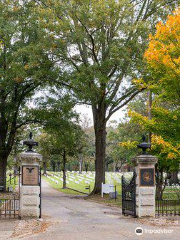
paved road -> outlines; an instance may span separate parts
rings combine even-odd
[[[128,240],[126,239],[133,240],[145,239],[150,240],[160,239],[167,240],[171,239],[174,240],[179,240],[180,228],[175,228],[169,227],[168,229],[174,232],[170,234],[154,234],[144,233],[140,236],[135,235],[135,231],[136,227],[142,226],[143,230],[150,229],[155,230],[160,228],[139,224],[138,220],[130,217],[125,217],[121,215],[121,210],[117,208],[108,207],[108,206],[96,203],[81,199],[74,198],[73,195],[69,196],[59,192],[56,190],[51,188],[47,183],[43,181],[42,188],[42,204],[43,218],[45,222],[49,221],[53,224],[43,233],[35,234],[22,238],[26,240]],[[8,239],[6,238],[0,238],[1,239]],[[0,226],[0,230],[2,229]],[[1,221],[0,224],[1,227]]]
[[[77,199],[59,192],[53,189],[45,182],[43,182],[43,202],[42,207],[45,219],[50,218],[54,223],[48,230],[46,233],[29,238],[29,239],[58,240],[107,240],[146,239],[148,240],[153,239],[161,239],[165,240],[170,238],[174,240],[179,240],[178,232],[180,234],[180,229],[178,228],[173,229],[174,234],[148,234],[148,233],[138,236],[135,233],[135,229],[141,225],[143,229],[158,229],[157,227],[147,226],[139,224],[138,221],[133,218],[125,218],[121,213],[121,209],[115,208],[111,208],[107,206],[100,204],[81,199]]]
[[[4,240],[8,239],[9,240],[12,234],[13,234],[14,228],[16,224],[17,221],[15,220],[11,220],[13,219],[6,221],[8,220],[4,220],[0,219],[0,240]]]

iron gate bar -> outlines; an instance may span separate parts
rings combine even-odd
[[[4,218],[10,217],[8,218],[14,218],[19,217],[19,198],[18,200],[15,196],[14,198],[8,199],[0,199],[0,217],[1,219],[4,215]]]
[[[127,178],[127,181],[123,175],[122,178],[122,214],[127,215],[131,215],[135,217],[137,217],[136,212],[136,174],[134,169],[133,176],[130,181]]]
[[[0,218],[19,218],[20,202],[20,171],[19,173],[19,178],[18,190],[17,194],[9,194],[4,193],[5,195],[0,198]],[[12,177],[14,174],[11,175],[11,176]],[[12,178],[11,179],[12,181]]]
[[[172,200],[167,199],[163,200],[156,200],[156,215],[159,216],[167,216],[169,215],[180,216],[180,199],[178,200]]]
[[[41,217],[42,211],[41,213],[42,209],[41,211],[42,205],[41,196],[42,198],[41,193],[42,195],[41,190],[42,190],[41,187],[41,170],[39,167],[39,179],[40,193],[39,195],[40,199],[40,203],[39,207],[40,209],[40,213],[39,218],[41,218]]]

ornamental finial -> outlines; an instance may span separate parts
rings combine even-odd
[[[147,155],[149,154],[145,151],[152,146],[150,145],[152,144],[148,144],[146,141],[146,136],[144,135],[142,136],[142,140],[143,142],[142,143],[137,145],[138,147],[142,149],[142,155]]]
[[[28,146],[28,150],[25,152],[34,152],[33,149],[34,146],[38,146],[38,142],[35,142],[33,139],[33,135],[31,131],[29,135],[29,140],[24,141],[23,144],[24,145]]]

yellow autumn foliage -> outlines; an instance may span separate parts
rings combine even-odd
[[[130,140],[126,142],[121,142],[120,141],[119,146],[121,146],[127,149],[135,149],[137,146],[138,142],[136,141],[130,141]]]
[[[151,139],[152,141],[152,150],[156,150],[157,147],[160,147],[161,151],[161,153],[167,154],[167,159],[176,159],[180,157],[180,147],[179,145],[175,146],[169,142],[166,141],[160,136],[153,134]]]
[[[154,134],[152,135],[151,144],[151,149],[152,151],[156,151],[157,148],[160,148],[160,154],[164,154],[168,157],[165,158],[172,160],[176,159],[180,157],[180,145],[177,145],[176,147],[170,143],[166,141],[160,136]],[[125,142],[120,142],[119,145],[127,149],[128,150],[137,148],[137,145],[140,144],[136,141],[127,141]]]
[[[154,69],[154,71],[159,71],[163,69],[161,68],[165,69],[166,74],[169,74],[172,78],[175,77],[179,76],[180,72],[180,55],[179,51],[180,47],[180,8],[173,13],[173,15],[168,16],[166,23],[159,22],[156,27],[156,33],[154,36],[150,35],[149,37],[150,43],[149,41],[149,46],[144,55],[145,58],[150,67]],[[163,81],[163,79],[160,80]]]

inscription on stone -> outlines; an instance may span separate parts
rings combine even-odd
[[[145,169],[140,169],[140,186],[154,186],[155,182],[155,176],[154,169],[152,168],[143,168]]]
[[[29,165],[25,165],[27,166],[22,166],[22,185],[37,186],[39,185],[39,167],[37,166]]]

